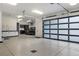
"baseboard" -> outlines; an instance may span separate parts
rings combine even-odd
[[[0,43],[3,43],[3,41],[0,41]]]
[[[18,37],[20,35],[14,35],[16,36],[11,36],[1,37],[3,38],[7,38],[14,37]]]

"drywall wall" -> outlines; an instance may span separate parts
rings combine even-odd
[[[8,35],[11,36],[18,35],[17,28],[17,18],[13,16],[11,16],[11,15],[6,13],[2,13],[2,25],[3,37]]]
[[[79,12],[75,12],[77,13],[67,13],[63,15],[62,13],[59,14],[58,12],[58,15],[54,17],[44,18],[43,20],[53,19],[58,18],[70,16],[79,15]]]
[[[17,26],[16,28],[17,22],[17,18],[7,14],[3,13],[2,16],[2,30],[17,30]]]
[[[36,18],[35,25],[36,29],[35,32],[35,36],[38,37],[42,37],[43,36],[42,33],[42,18]]]
[[[2,13],[0,11],[0,41],[4,41],[2,39]]]

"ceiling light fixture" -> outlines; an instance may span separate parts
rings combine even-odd
[[[17,18],[22,18],[23,16],[22,15],[18,15]]]
[[[18,4],[16,3],[8,3],[8,4],[16,6]]]
[[[76,5],[78,3],[70,3],[70,5]]]
[[[32,12],[42,15],[44,13],[38,10],[32,10]]]

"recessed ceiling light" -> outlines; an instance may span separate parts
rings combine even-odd
[[[42,15],[44,13],[38,10],[32,10],[32,12]]]
[[[8,4],[16,6],[18,4],[16,3],[8,3]]]
[[[76,5],[78,3],[70,3],[70,5]]]
[[[17,18],[22,18],[23,16],[22,15],[18,15]]]

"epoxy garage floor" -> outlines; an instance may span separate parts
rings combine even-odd
[[[33,36],[23,35],[18,36],[20,37],[13,37],[6,40],[4,40],[4,43],[0,43],[0,56],[79,56],[79,44],[66,42],[60,41],[52,40],[41,38],[36,38]]]

